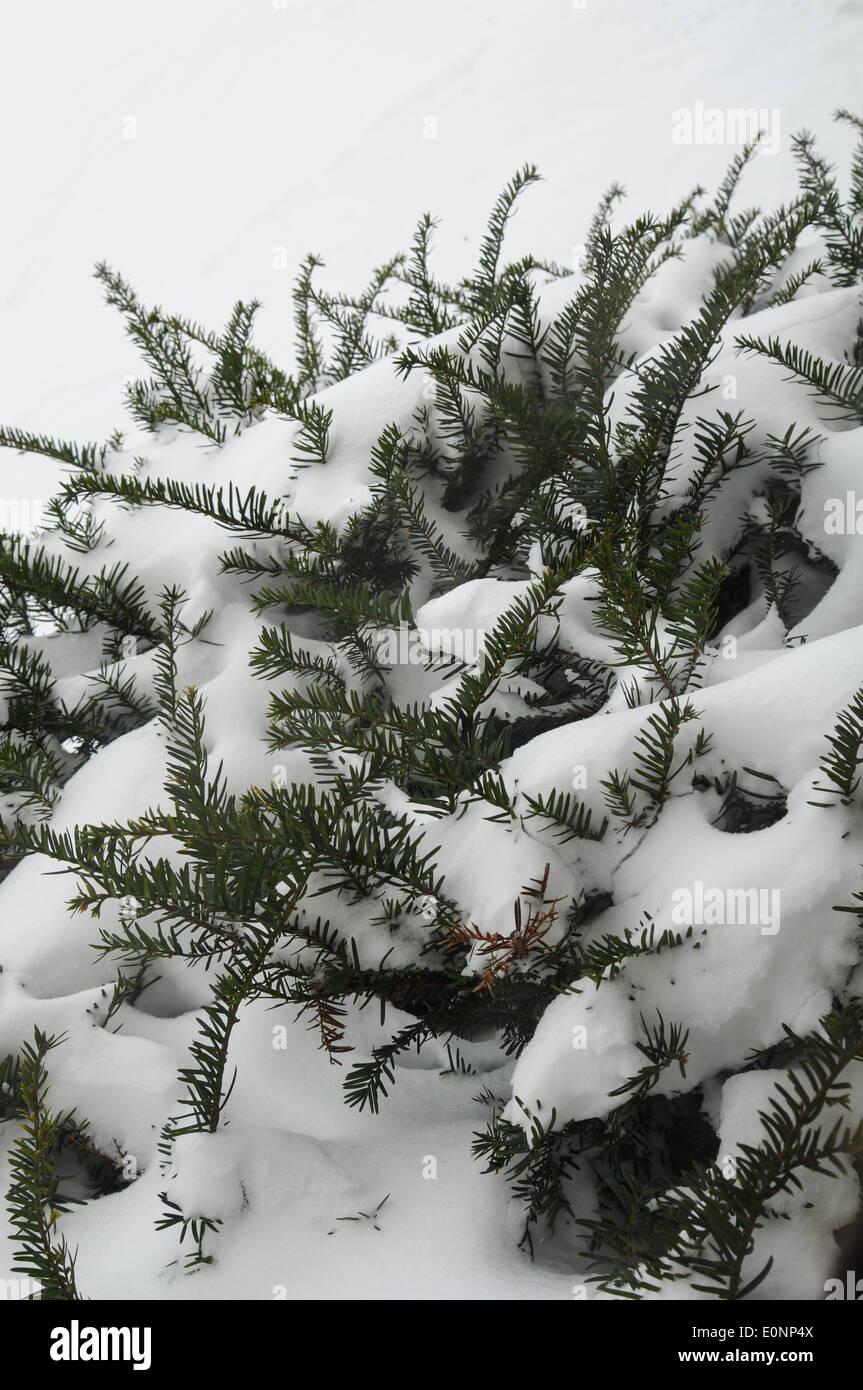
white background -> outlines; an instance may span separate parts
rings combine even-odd
[[[772,203],[795,189],[787,137],[803,125],[816,130],[826,153],[847,163],[852,137],[829,120],[836,105],[861,106],[862,0],[585,0],[358,0],[35,0],[4,8],[0,31],[3,207],[0,232],[0,421],[64,436],[100,439],[124,421],[121,379],[138,365],[115,311],[105,307],[91,267],[105,257],[146,299],[218,327],[239,297],[264,300],[257,337],[282,365],[290,366],[291,284],[296,263],[311,248],[327,260],[327,284],[359,290],[370,267],[408,244],[417,217],[425,208],[441,216],[439,265],[450,275],[468,269],[491,202],[517,166],[534,160],[547,182],[525,194],[511,246],[570,263],[601,191],[615,178],[629,186],[628,214],[664,210],[698,181],[715,186],[734,148],[672,143],[672,111],[692,106],[776,108],[781,118],[781,152],[756,158],[744,197]],[[437,139],[423,138],[428,116],[436,120]],[[276,247],[283,247],[288,269],[273,266]]]

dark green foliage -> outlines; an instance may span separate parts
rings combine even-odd
[[[802,1038],[785,1029],[798,1058],[795,1065],[771,1096],[768,1109],[761,1113],[764,1136],[758,1145],[743,1144],[731,1161],[693,1169],[683,1184],[660,1190],[648,1186],[633,1194],[630,1210],[642,1223],[637,1273],[627,1230],[621,1225],[616,1236],[609,1223],[588,1223],[613,1250],[607,1257],[614,1270],[600,1279],[600,1287],[619,1294],[651,1292],[659,1279],[687,1279],[694,1289],[725,1300],[740,1300],[755,1290],[771,1270],[772,1256],[759,1270],[743,1269],[757,1232],[769,1218],[774,1197],[801,1186],[799,1173],[842,1174],[848,1161],[863,1152],[863,1120],[850,1114],[849,1087],[843,1075],[850,1064],[863,1058],[863,1010],[858,1000],[834,1011],[821,1022],[825,1031]]]
[[[793,344],[783,344],[778,338],[766,341],[742,334],[737,340],[738,351],[759,354],[785,368],[789,375],[805,382],[829,410],[828,418],[832,420],[847,419],[859,422],[863,416],[863,368],[840,363],[827,363],[807,350],[803,350]]]
[[[850,805],[854,799],[859,783],[858,767],[863,759],[863,687],[860,687],[846,709],[840,711],[835,730],[832,734],[827,735],[829,750],[822,759],[821,772],[828,782],[828,786],[815,785],[815,789],[835,797],[842,805]],[[811,802],[810,804],[828,806],[836,803],[829,802]]]
[[[40,1298],[54,1300],[78,1300],[75,1280],[75,1256],[56,1229],[56,1222],[77,1200],[60,1192],[56,1161],[63,1133],[73,1127],[73,1116],[54,1113],[46,1105],[49,1086],[45,1064],[45,1056],[63,1040],[47,1036],[36,1029],[33,1043],[22,1042],[15,1079],[21,1134],[13,1141],[9,1160],[11,1183],[7,1195],[11,1224],[18,1249],[12,1271],[41,1283]]]
[[[257,303],[238,303],[221,334],[147,307],[109,266],[96,271],[150,372],[127,389],[132,417],[150,431],[173,427],[202,436],[204,458],[270,410],[286,418],[285,486],[332,464],[334,410],[316,393],[387,357],[398,376],[423,375],[425,402],[408,421],[385,423],[371,449],[363,504],[339,525],[306,519],[253,485],[156,478],[144,458],[113,467],[122,440],[81,447],[14,430],[0,431],[0,445],[50,455],[70,467],[38,543],[0,535],[0,771],[2,868],[36,852],[77,878],[70,908],[98,919],[106,903],[121,900],[119,926],[100,926],[95,949],[118,967],[104,1022],[151,983],[159,961],[183,960],[209,970],[210,992],[160,1147],[166,1173],[182,1135],[216,1132],[231,1112],[234,1031],[252,1002],[291,1006],[336,1066],[348,1050],[349,1006],[401,1009],[410,1019],[344,1074],[346,1104],[377,1113],[406,1051],[442,1039],[453,1076],[471,1072],[465,1043],[494,1035],[516,1057],[559,995],[603,988],[640,958],[701,949],[695,930],[658,932],[647,912],[612,934],[593,923],[614,901],[614,885],[594,863],[628,834],[640,843],[675,794],[714,797],[714,826],[733,834],[765,827],[786,813],[785,789],[763,772],[757,792],[730,771],[709,780],[695,766],[713,747],[694,704],[716,636],[754,594],[767,599],[789,633],[805,615],[804,580],[831,583],[836,568],[804,542],[796,523],[802,477],[816,466],[817,435],[791,421],[783,436],[759,436],[755,422],[716,407],[707,373],[740,312],[789,301],[823,265],[816,259],[777,290],[774,283],[805,227],[827,230],[827,271],[839,285],[860,273],[863,157],[857,149],[847,205],[806,135],[797,140],[803,195],[771,216],[730,207],[754,144],[737,155],[711,204],[696,189],[668,215],[611,226],[623,189],[609,188],[590,227],[578,279],[559,313],[543,307],[543,285],[566,272],[531,257],[505,262],[504,231],[535,169],[519,170],[494,205],[473,274],[448,286],[431,269],[432,217],[422,217],[409,252],[384,261],[359,295],[330,294],[315,283],[320,259],[308,256],[294,285],[297,369],[286,376],[251,344]],[[675,1277],[718,1297],[742,1297],[761,1280],[742,1268],[774,1197],[801,1171],[837,1169],[863,1147],[859,1127],[808,1128],[842,1102],[842,1073],[860,1054],[860,1009],[837,1006],[820,1037],[789,1039],[795,1069],[731,1180],[714,1166],[716,1138],[698,1092],[686,1080],[688,1020],[670,1021],[644,1000],[640,1066],[612,1092],[617,1104],[604,1119],[564,1123],[515,1099],[525,1125],[504,1121],[498,1099],[475,1152],[507,1177],[525,1212],[524,1245],[533,1251],[538,1230],[560,1227],[604,1268],[603,1288],[636,1297]],[[169,579],[155,599],[122,561],[92,569],[93,553],[111,541],[92,507],[108,499],[125,508],[162,507],[217,524],[237,543],[221,557],[221,575],[243,580],[259,628],[249,667],[269,688],[268,748],[307,754],[311,780],[231,790],[222,766],[211,766],[202,694],[180,680],[179,649],[201,638],[212,614],[183,623],[184,592]],[[46,1112],[44,1058],[56,1042],[39,1035],[0,1067],[0,1102],[24,1116],[10,1199],[24,1261],[57,1297],[75,1298],[74,1261],[45,1211],[61,1211],[54,1157],[72,1121]],[[550,890],[547,873],[522,889],[509,933],[467,919],[443,872],[439,822],[465,815],[545,834],[580,868]],[[617,690],[641,716],[625,763],[597,781],[605,812],[564,786],[522,794],[503,761],[539,733],[595,715]],[[129,820],[56,830],[49,822],[59,788],[99,747],[155,719],[168,764],[160,804]],[[713,237],[724,257],[692,320],[640,358],[623,344],[633,301],[694,234]],[[418,612],[428,601],[476,580],[513,586],[470,653],[421,646],[408,699],[393,644],[419,641]],[[842,418],[863,419],[861,361],[828,364],[791,344],[740,336],[737,351],[762,355],[804,382]],[[830,737],[818,791],[847,807],[857,794],[863,715],[859,692]],[[86,697],[70,709],[58,695],[49,636],[97,633],[103,658]],[[705,550],[712,507],[732,477],[751,468],[764,507]],[[186,1216],[165,1188],[159,1226],[190,1242],[189,1268],[209,1262],[219,1220]],[[580,650],[566,607],[589,579],[586,600],[604,659]],[[152,649],[154,705],[120,664],[129,637]],[[364,910],[394,944],[370,960],[362,931]],[[582,1217],[580,1183],[596,1193],[595,1217]],[[324,896],[332,916],[314,915],[311,901]],[[164,836],[180,854],[158,854]]]

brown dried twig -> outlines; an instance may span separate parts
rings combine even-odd
[[[557,905],[563,898],[546,898],[550,866],[547,862],[541,878],[529,881],[534,886],[524,885],[514,902],[514,927],[510,933],[483,930],[474,923],[451,923],[447,935],[439,944],[444,947],[455,946],[470,946],[478,956],[489,957],[489,962],[473,992],[485,989],[493,995],[495,978],[506,974],[517,960],[522,959],[536,948],[547,949],[544,939],[557,918]],[[527,905],[527,917],[523,913],[522,898],[532,900],[537,906]]]
[[[338,1004],[332,999],[316,990],[312,998],[308,1000],[301,1011],[311,1010],[313,1016],[308,1026],[309,1031],[318,1030],[321,1040],[319,1049],[327,1052],[331,1065],[342,1065],[337,1054],[354,1050],[350,1045],[341,1043],[346,1033],[342,1021],[347,1016],[347,1009]]]

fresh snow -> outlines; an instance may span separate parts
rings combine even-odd
[[[548,862],[553,895],[615,893],[589,930],[598,937],[652,917],[659,932],[671,925],[675,889],[781,883],[781,926],[774,936],[754,925],[707,925],[681,948],[631,962],[617,979],[554,1000],[517,1063],[491,1042],[459,1045],[476,1075],[453,1074],[441,1044],[405,1056],[379,1116],[344,1106],[341,1077],[291,1008],[248,1005],[230,1045],[239,1078],[222,1132],[179,1139],[166,1177],[158,1168],[157,1138],[176,1101],[210,977],[184,963],[159,964],[159,980],[102,1027],[115,969],[91,950],[96,924],[67,910],[75,879],[32,855],[0,884],[0,1057],[37,1027],[68,1038],[50,1057],[51,1103],[87,1117],[96,1146],[133,1156],[138,1181],[63,1218],[81,1286],[89,1298],[571,1298],[586,1269],[560,1252],[531,1261],[515,1247],[504,1180],[482,1175],[469,1144],[486,1119],[474,1096],[487,1084],[517,1124],[540,1103],[561,1122],[609,1113],[613,1088],[637,1071],[640,999],[690,1027],[686,1081],[669,1069],[657,1093],[704,1085],[724,1155],[754,1141],[776,1072],[721,1075],[792,1028],[813,1030],[858,961],[855,918],[832,910],[860,886],[859,817],[810,806],[826,735],[862,680],[861,551],[857,535],[824,535],[825,503],[856,486],[863,430],[840,425],[773,364],[734,355],[736,319],[705,380],[736,378],[734,409],[757,421],[753,444],[794,424],[823,434],[822,465],[804,478],[800,525],[840,572],[787,641],[765,603],[733,619],[734,660],[715,650],[681,747],[703,726],[713,737],[699,772],[752,766],[777,778],[789,796],[786,816],[755,835],[728,835],[709,823],[719,800],[680,786],[652,832],[560,845],[534,821],[501,825],[481,805],[444,821],[416,814],[466,920],[506,932],[518,890]],[[0,263],[0,420],[66,436],[101,437],[117,422],[121,377],[138,366],[86,274],[97,255],[113,261],[145,297],[207,322],[221,322],[237,294],[265,300],[260,346],[288,357],[291,278],[272,267],[277,247],[291,272],[310,246],[325,254],[332,283],[352,286],[409,234],[424,207],[443,214],[439,263],[444,276],[467,267],[496,191],[526,157],[537,161],[548,182],[524,198],[509,246],[570,262],[600,194],[613,177],[629,184],[628,212],[663,211],[696,181],[715,185],[733,152],[726,147],[673,145],[668,134],[674,107],[754,104],[781,111],[783,149],[747,172],[747,200],[770,206],[793,191],[787,136],[811,125],[826,156],[844,157],[848,138],[828,123],[835,105],[855,106],[863,5],[691,0],[444,4],[244,4],[220,0],[206,11],[156,0],[120,42],[113,4],[81,6],[44,5],[4,16],[4,51],[17,53],[1,92],[8,207]],[[266,685],[247,668],[259,625],[237,580],[217,573],[227,534],[208,521],[158,507],[126,511],[101,501],[93,509],[154,602],[167,581],[187,590],[186,623],[214,608],[206,639],[180,651],[180,683],[201,687],[211,765],[222,763],[231,790],[270,783],[277,763],[291,782],[315,776],[305,753],[265,749]],[[385,360],[320,395],[334,415],[327,467],[291,472],[293,425],[270,417],[216,451],[177,431],[128,435],[114,473],[145,453],[148,475],[255,487],[287,498],[291,512],[339,525],[368,499],[368,450],[388,421],[407,428],[424,391],[421,372],[400,381]],[[521,797],[570,788],[574,768],[587,770],[583,798],[601,820],[600,777],[629,765],[646,710],[628,709],[619,689],[598,715],[533,738],[503,765],[505,783]],[[831,1233],[855,1215],[855,1183],[814,1175],[780,1201],[757,1250],[777,1257],[758,1298],[818,1298],[833,1249]],[[51,821],[55,829],[132,817],[163,801],[164,746],[153,723],[102,749],[64,788]],[[623,348],[647,355],[688,321],[709,284],[718,248],[700,237],[652,280],[625,323]],[[857,293],[818,281],[791,304],[753,314],[744,331],[788,340],[840,361],[860,315]],[[487,632],[526,585],[483,578],[439,596],[415,594],[420,628]],[[184,1275],[174,1236],[153,1230],[163,1185],[185,1215],[222,1218],[215,1264]],[[561,637],[581,654],[609,659],[611,646],[595,625],[590,574],[569,583],[559,615]],[[35,639],[58,673],[58,694],[74,702],[100,662],[60,633]],[[744,470],[723,489],[704,531],[706,548],[722,545],[757,490],[758,470]],[[50,495],[57,465],[6,454],[7,495]],[[409,1018],[390,1007],[384,1029],[371,1008],[349,1014],[347,1037],[359,1060]],[[350,909],[361,957],[375,964],[385,945],[364,906]],[[413,666],[403,673],[404,698],[446,699],[446,682]],[[559,313],[573,292],[572,279],[545,287],[542,314]],[[152,652],[124,661],[143,695],[152,690]],[[494,701],[515,717],[524,708],[525,682],[514,681]],[[84,573],[107,562],[101,547],[76,559]],[[0,1232],[0,1275],[8,1273],[13,1247]],[[437,117],[438,139],[422,140],[425,117]],[[105,905],[101,925],[118,921],[119,904]],[[626,380],[615,385],[615,411],[624,410]],[[136,138],[123,140],[125,118],[138,118]],[[23,58],[39,47],[38,78]],[[688,1297],[682,1282],[659,1296]],[[391,787],[394,810],[410,805]]]

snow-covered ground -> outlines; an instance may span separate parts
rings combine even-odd
[[[259,343],[289,365],[292,273],[308,248],[324,255],[333,286],[359,289],[372,265],[406,244],[423,209],[442,215],[438,264],[444,276],[468,269],[493,199],[516,166],[533,159],[547,180],[524,197],[508,247],[574,263],[599,194],[616,178],[629,187],[629,212],[664,211],[695,183],[716,185],[735,146],[675,142],[675,113],[758,107],[774,140],[747,173],[745,201],[772,206],[795,188],[787,137],[803,125],[816,129],[823,153],[847,162],[848,136],[829,122],[835,106],[857,107],[863,3],[795,0],[611,0],[418,4],[401,0],[176,3],[25,6],[1,20],[8,75],[1,89],[6,210],[0,233],[0,421],[65,436],[102,438],[121,418],[121,380],[139,364],[88,272],[99,257],[117,266],[147,300],[218,326],[238,296],[262,298]],[[207,976],[178,970],[120,1012],[121,1032],[93,1029],[89,1014],[113,972],[88,951],[94,923],[65,913],[73,879],[44,876],[37,858],[18,867],[0,890],[0,1056],[36,1023],[70,1038],[51,1058],[52,1103],[78,1106],[104,1147],[116,1140],[140,1162],[142,1179],[63,1221],[88,1297],[247,1297],[571,1298],[582,1270],[527,1260],[507,1233],[505,1186],[470,1159],[470,1138],[484,1118],[473,1097],[484,1081],[502,1093],[511,1085],[511,1064],[478,1049],[477,1076],[441,1075],[448,1059],[434,1044],[406,1062],[380,1117],[345,1108],[337,1075],[304,1027],[289,1026],[286,1048],[273,1046],[273,1027],[291,1015],[251,1006],[231,1046],[241,1078],[224,1133],[182,1141],[172,1195],[186,1211],[224,1219],[216,1264],[191,1278],[170,1267],[172,1237],[152,1229],[162,1183],[154,1152],[206,994]],[[665,956],[635,974],[664,1004],[683,992],[700,1029],[692,1039],[692,1073],[714,1085],[717,1070],[775,1039],[781,1021],[811,1029],[853,959],[851,922],[829,917],[856,872],[859,849],[836,833],[814,870],[805,852],[824,813],[807,806],[825,732],[860,680],[860,639],[848,640],[859,567],[850,537],[831,554],[843,574],[805,624],[810,645],[790,650],[757,613],[742,628],[733,678],[717,661],[699,706],[731,766],[768,766],[790,790],[789,817],[754,838],[722,836],[710,826],[666,815],[663,863],[626,853],[607,931],[635,904],[658,912],[690,863],[711,863],[723,881],[749,882],[751,860],[795,868],[784,886],[780,968],[768,934],[741,956],[727,933],[669,977]],[[110,530],[149,588],[184,583],[194,611],[216,606],[212,647],[197,646],[183,674],[204,692],[212,754],[238,788],[273,775],[263,739],[265,689],[246,669],[256,627],[239,590],[213,577],[225,533],[153,510],[132,517],[111,511]],[[518,1067],[516,1094],[544,1097],[565,1118],[599,1114],[611,1087],[631,1073],[637,1013],[607,984],[590,1022],[608,1041],[601,1074],[572,1069],[571,1031],[595,1005],[586,995],[556,1001]],[[388,419],[410,419],[421,383],[396,384],[387,362],[329,392],[337,426],[359,418],[362,428],[336,433],[326,491],[302,473],[290,504],[306,516],[341,517],[357,503],[369,442]],[[105,748],[64,790],[54,827],[134,815],[160,800],[163,751],[150,725]],[[475,816],[440,830],[447,872],[467,913],[497,911],[538,863],[536,845]],[[827,431],[813,403],[762,362],[740,373],[740,408],[758,412],[761,432],[809,424],[828,434],[824,468],[807,481],[803,513],[820,537],[824,498],[843,493],[860,431]],[[536,739],[506,767],[523,792],[549,789],[561,765],[626,763],[639,714],[618,708]],[[773,312],[751,331],[776,332],[838,358],[857,318],[854,291],[825,291]],[[671,265],[628,329],[640,351],[684,323],[710,279],[699,245],[683,268]],[[233,477],[277,492],[290,425],[269,419],[205,462],[208,482]],[[779,1260],[772,1296],[812,1297],[824,1229],[854,1214],[851,1180],[822,1193],[810,1265]],[[711,1098],[724,1145],[743,1143],[762,1098],[743,1077]],[[199,441],[148,445],[153,476],[204,477]],[[47,496],[55,466],[3,454],[6,496]],[[348,1037],[361,1057],[383,1036],[370,1010],[351,1018]],[[511,587],[491,578],[470,600],[505,607]],[[584,598],[575,584],[563,617],[587,638]],[[473,881],[481,850],[508,875]],[[542,844],[563,880],[579,867]],[[711,1015],[717,975],[725,978],[720,1021]],[[63,693],[73,698],[82,676],[70,668]],[[812,939],[814,916],[833,927]],[[0,1273],[10,1249],[0,1236]]]

